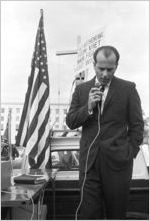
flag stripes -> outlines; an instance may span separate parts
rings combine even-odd
[[[34,158],[36,154],[35,155],[36,151],[38,151],[36,147],[37,147],[38,143],[39,143],[44,132],[45,131],[49,132],[48,131],[48,130],[49,129],[45,128],[46,124],[47,121],[48,123],[49,119],[50,110],[49,110],[46,115],[44,120],[39,130],[38,140],[36,144],[35,144],[33,148],[32,146],[32,149],[30,153],[30,157],[31,156]],[[48,125],[47,126],[48,128]]]
[[[35,97],[36,96],[40,86],[41,85],[39,84],[43,82],[39,82],[40,76],[40,72],[37,68],[36,70],[38,71],[38,74],[35,78],[34,86],[32,94],[31,98],[32,96],[31,104],[31,106],[33,102]]]
[[[28,80],[28,89],[26,94],[24,106],[22,114],[21,121],[20,123],[18,132],[16,140],[16,145],[19,146],[19,145],[25,147],[26,145],[26,140],[25,136],[28,134],[26,133],[28,128],[28,122],[30,107],[31,100],[32,90],[33,89],[32,84],[34,77],[34,69],[31,70],[31,75]],[[36,68],[35,71],[35,76],[38,70]]]
[[[26,94],[24,106],[20,123],[18,134],[16,140],[16,145],[24,146],[26,148],[25,151],[28,160],[27,161],[31,168],[42,168],[48,165],[49,163],[50,149],[49,145],[50,125],[50,112],[49,89],[49,82],[47,62],[46,47],[46,43],[44,34],[43,23],[43,15],[42,13],[40,20],[38,29],[36,37],[35,48],[31,65],[32,66],[31,75],[28,81],[28,89]]]

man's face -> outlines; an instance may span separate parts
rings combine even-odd
[[[116,57],[114,53],[113,52],[108,56],[106,57],[103,51],[99,51],[96,58],[97,62],[95,64],[94,62],[94,67],[98,81],[102,84],[105,85],[110,81],[111,81],[112,78],[116,70],[117,66],[116,61]]]

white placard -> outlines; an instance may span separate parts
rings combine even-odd
[[[102,30],[95,33],[93,34],[86,40],[78,46],[77,64],[76,71],[75,69],[76,74],[83,72],[85,73],[85,79],[86,81],[89,74],[89,72],[94,72],[93,67],[93,54],[96,49],[101,46],[101,44],[103,37],[103,32]]]

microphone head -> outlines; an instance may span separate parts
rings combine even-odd
[[[101,84],[98,82],[96,82],[95,85],[95,87],[100,88]]]
[[[105,87],[104,83],[103,85],[99,83],[101,82],[96,82],[95,85],[95,87],[99,88],[101,92],[104,92],[105,88]]]

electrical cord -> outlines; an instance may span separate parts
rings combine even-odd
[[[42,196],[40,198],[40,202],[39,206],[38,211],[40,211],[38,215],[40,215],[41,217],[42,212],[42,208],[44,196],[45,188],[45,186],[42,190]],[[39,217],[38,216],[38,218],[39,218]]]
[[[77,208],[75,215],[75,220],[77,220],[78,212],[81,206],[83,199],[83,191],[86,179],[87,173],[87,165],[90,151],[92,146],[96,140],[100,133],[100,104],[98,103],[97,107],[98,105],[98,131],[95,137],[91,143],[89,147],[86,160],[85,169],[85,173],[84,178],[81,189],[81,197],[80,202]]]
[[[30,193],[29,193],[32,204],[32,214],[30,220],[33,220],[34,214],[35,212],[34,209],[35,211],[34,206],[35,206],[34,203],[33,199]],[[27,194],[28,194],[28,193],[27,192]]]

